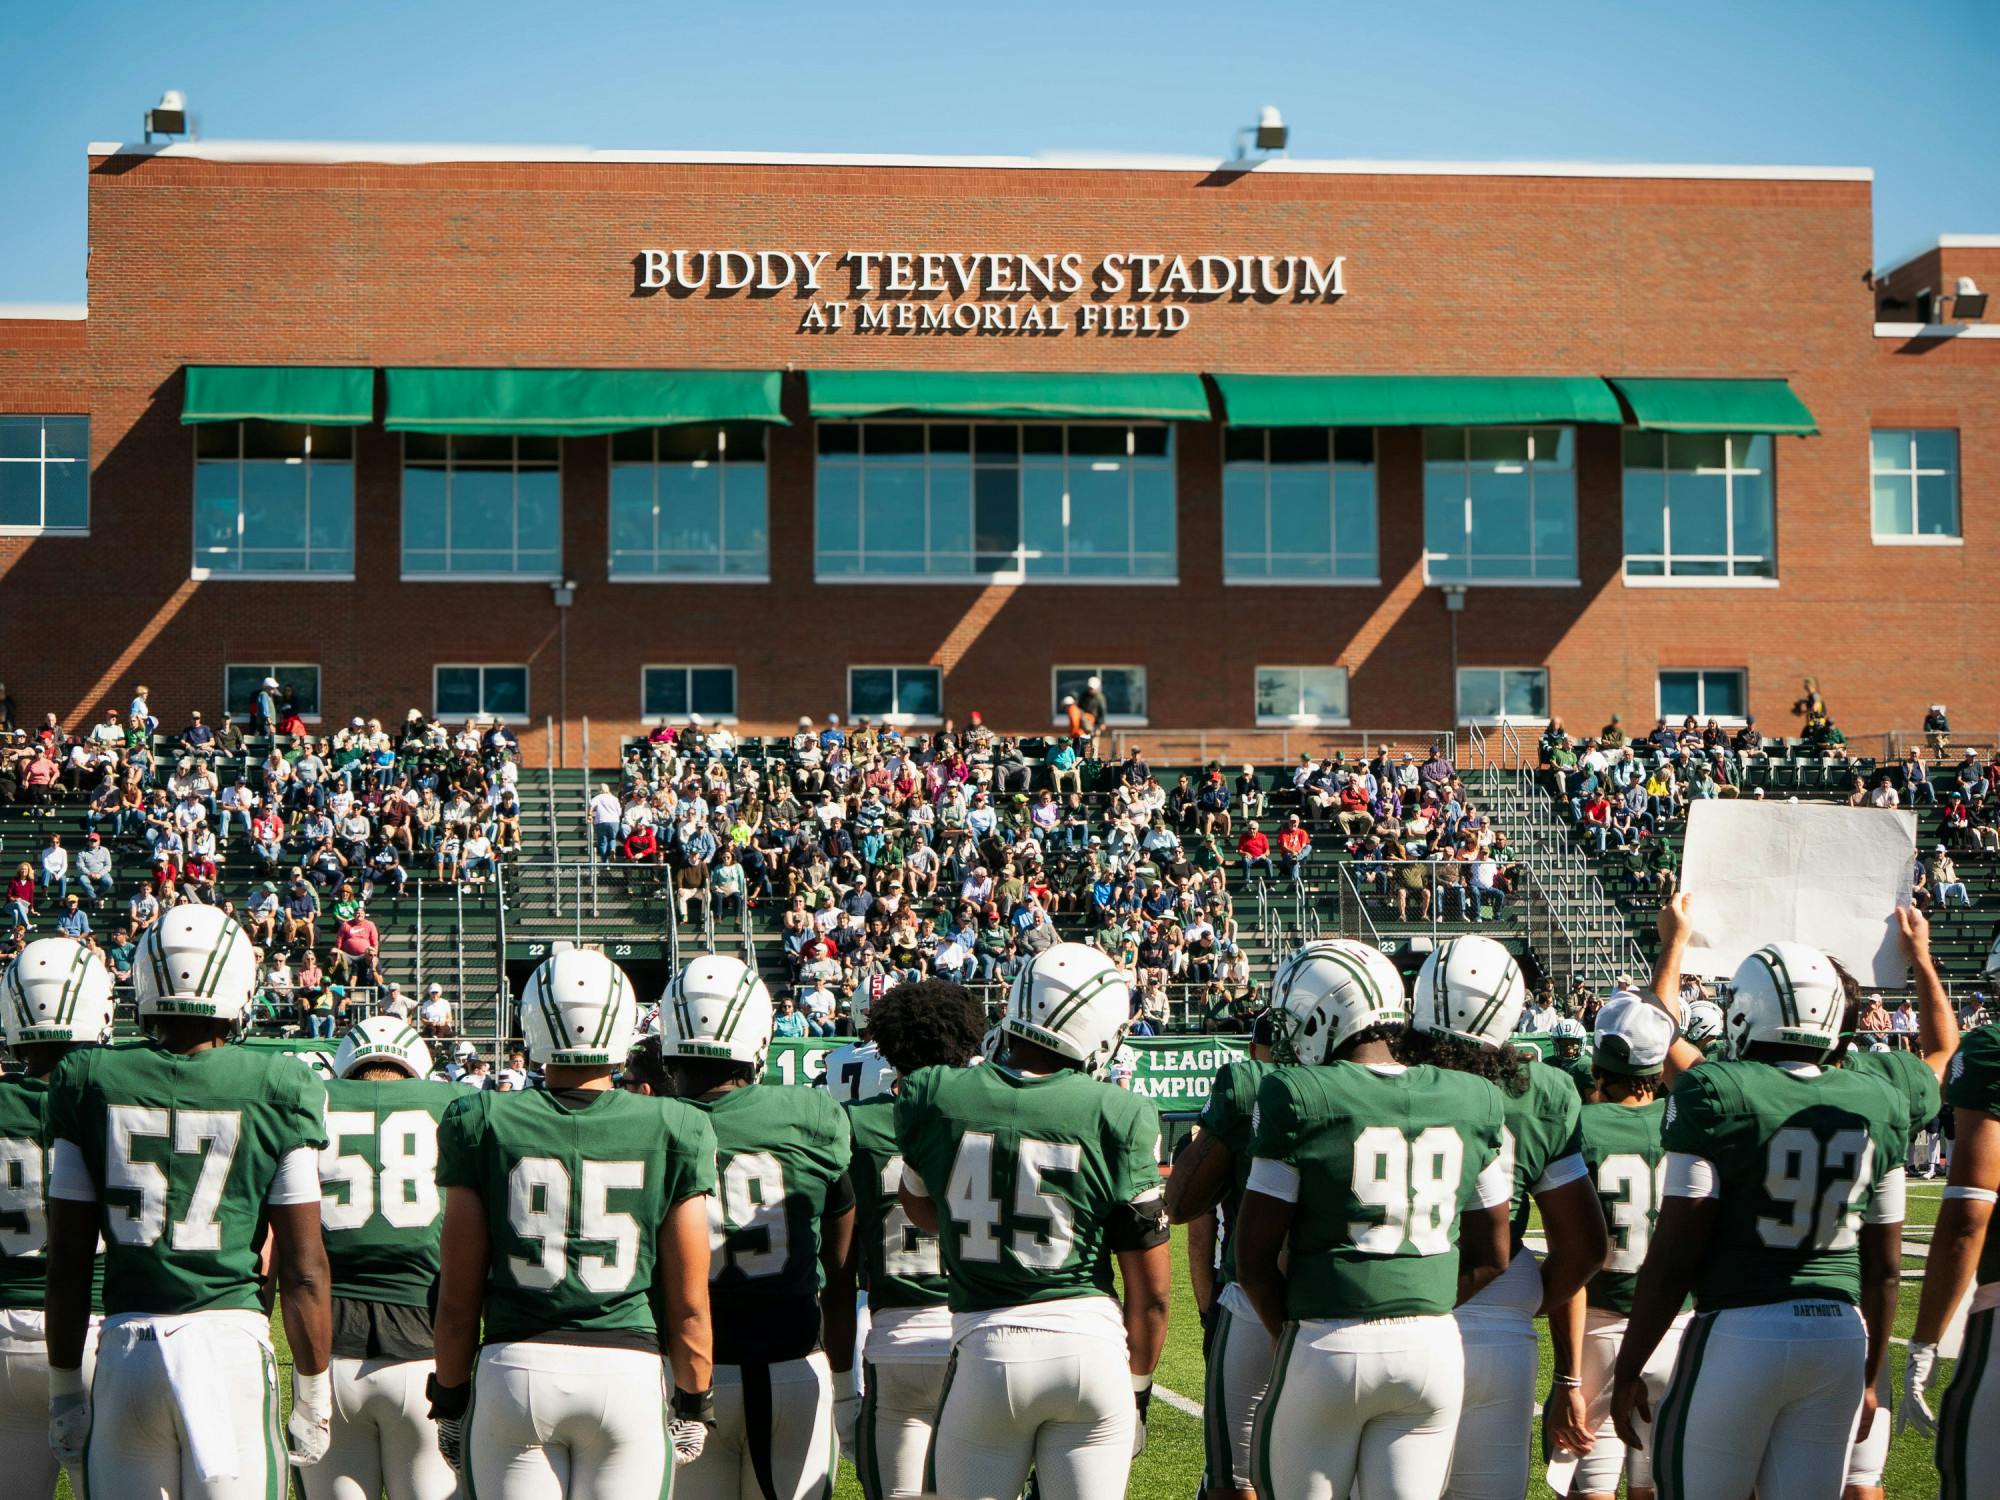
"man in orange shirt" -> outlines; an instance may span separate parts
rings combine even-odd
[[[1297,814],[1287,815],[1286,822],[1278,837],[1280,856],[1280,874],[1284,879],[1302,878],[1311,854],[1312,845],[1310,833],[1301,825]]]

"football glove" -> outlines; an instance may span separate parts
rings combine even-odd
[[[673,1461],[676,1467],[693,1463],[702,1455],[708,1433],[716,1424],[713,1388],[697,1393],[691,1393],[675,1387],[669,1408],[668,1432],[673,1449]]]
[[[1134,1375],[1132,1380],[1137,1416],[1132,1454],[1135,1458],[1144,1452],[1147,1445],[1149,1408],[1152,1395],[1153,1377]]]
[[[1937,1346],[1933,1343],[1912,1343],[1908,1346],[1901,1397],[1897,1407],[1895,1432],[1899,1437],[1906,1426],[1914,1428],[1919,1435],[1926,1438],[1935,1437],[1936,1421],[1926,1399],[1926,1393],[1936,1376]]]
[[[50,1382],[49,1439],[51,1447],[60,1464],[73,1469],[82,1462],[91,1428],[92,1414],[81,1370],[67,1370],[51,1367],[49,1371]]]
[[[327,1370],[315,1375],[307,1374],[295,1368],[293,1374],[293,1406],[287,1425],[288,1460],[292,1466],[302,1468],[316,1464],[324,1458],[330,1446],[330,1424],[332,1409],[331,1375]]]
[[[833,1418],[841,1452],[851,1457],[858,1452],[858,1422],[861,1400],[857,1391],[854,1372],[850,1370],[832,1373],[834,1395]]]
[[[430,1402],[429,1415],[437,1426],[439,1451],[454,1471],[460,1468],[463,1456],[463,1422],[471,1400],[471,1382],[451,1387],[442,1386],[434,1373],[426,1378],[426,1395]]]

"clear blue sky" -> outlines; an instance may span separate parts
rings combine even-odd
[[[0,157],[0,301],[81,301],[85,294],[85,144],[137,137],[141,112],[168,86],[185,90],[204,137],[572,144],[593,147],[1023,153],[1091,149],[1220,154],[1262,103],[1282,107],[1299,156],[1822,164],[1874,167],[1878,261],[1944,232],[2000,232],[2000,29],[1993,4],[1936,0],[1919,8],[1844,0],[1488,0],[1393,4],[1242,0],[894,5],[588,0],[460,4],[343,0],[319,6],[202,0],[163,5],[7,0],[0,7],[0,94],[15,141]]]

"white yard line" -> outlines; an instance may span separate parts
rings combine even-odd
[[[1152,1390],[1155,1397],[1174,1409],[1199,1420],[1203,1414],[1203,1407],[1200,1403],[1156,1383]]]

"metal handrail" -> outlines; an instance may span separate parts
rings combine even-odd
[[[499,860],[496,865],[496,892],[499,905],[498,910],[495,971],[496,975],[493,1011],[493,1026],[494,1030],[492,1059],[497,1067],[504,1038],[506,1015],[512,996],[506,968],[506,958],[508,946],[508,891],[506,879],[507,863]]]
[[[591,768],[589,716],[583,715],[581,721],[583,778],[580,789],[585,823],[589,827],[590,780]],[[599,913],[598,871],[599,859],[593,827],[590,842],[591,914],[594,918]]]
[[[562,837],[557,806],[553,744],[554,731],[552,721],[545,718],[545,745],[546,749],[545,782],[549,836],[552,842],[552,859],[560,863]],[[553,915],[559,918],[561,914],[561,893],[559,880],[553,883],[554,895]],[[591,849],[595,850],[595,836],[593,828],[590,835]],[[585,783],[587,791],[589,774],[586,768]],[[588,818],[588,802],[586,801],[584,817]]]
[[[1344,863],[1338,867],[1342,887],[1343,911],[1348,893],[1353,894],[1355,911],[1358,917],[1357,929],[1366,933],[1366,939],[1379,949],[1384,947],[1384,941],[1369,912],[1367,903],[1354,878],[1351,864]]]

